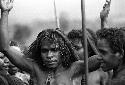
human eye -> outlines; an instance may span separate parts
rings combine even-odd
[[[104,55],[107,53],[105,50],[103,50],[99,49],[99,52]]]
[[[0,56],[1,59],[4,59],[4,56]]]
[[[56,52],[57,50],[57,48],[52,48],[51,51]]]
[[[81,49],[81,47],[76,45],[74,45],[74,47],[77,51]]]
[[[49,50],[44,48],[40,50],[42,51],[40,52],[45,53],[49,51]]]

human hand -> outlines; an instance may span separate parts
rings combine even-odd
[[[102,19],[106,19],[108,16],[110,10],[110,6],[111,0],[107,1],[109,0],[106,0],[106,2],[103,7],[103,9],[100,13],[100,18]]]
[[[10,11],[13,7],[13,1],[15,0],[0,0],[0,9],[3,11]]]

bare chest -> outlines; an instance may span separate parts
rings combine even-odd
[[[47,74],[43,72],[39,72],[39,75],[37,71],[37,73],[35,77],[36,77],[36,81],[38,85],[73,85],[73,81],[71,80],[71,76],[68,71],[64,71],[66,72],[61,72],[56,74],[50,75],[52,74]]]

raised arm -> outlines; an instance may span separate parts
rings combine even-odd
[[[4,53],[8,58],[11,62],[21,69],[27,71],[27,72],[31,72],[32,68],[33,68],[31,63],[22,57],[25,56],[20,52],[19,52],[15,49],[14,48],[9,46],[9,41],[10,43],[9,39],[9,35],[7,34],[9,34],[7,29],[8,27],[8,15],[10,10],[12,9],[13,5],[13,0],[0,0],[1,17],[0,24],[0,51],[4,52]]]
[[[0,27],[0,50],[2,51],[8,48],[9,48],[9,37],[7,29],[8,27],[8,16],[9,12],[12,8],[13,7],[11,2],[10,4],[9,1],[10,0],[6,1],[8,0],[0,0],[0,4],[1,14]]]
[[[77,61],[73,63],[71,67],[71,72],[69,73],[73,74],[72,78],[78,77],[79,76],[85,74],[85,65],[84,61]],[[96,55],[93,56],[88,59],[88,68],[89,72],[95,71],[96,70],[100,68],[100,65],[101,63],[99,59],[100,57]]]
[[[110,9],[111,0],[107,1],[109,0],[106,0],[106,3],[104,4],[103,9],[100,13],[101,25],[101,29],[106,28],[108,27],[107,23],[107,19]]]

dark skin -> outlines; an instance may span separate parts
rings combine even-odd
[[[99,39],[97,45],[100,52],[101,58],[100,57],[101,63],[102,61],[101,67],[103,70],[104,71],[108,71],[113,70],[113,74],[117,75],[115,76],[114,76],[110,79],[108,80],[106,85],[124,85],[125,83],[125,78],[124,80],[125,76],[125,73],[124,75],[125,70],[123,62],[123,53],[121,52],[116,51],[118,52],[112,52],[115,50],[111,49],[111,48],[108,40],[104,39]]]
[[[90,73],[90,72],[88,77],[89,77],[89,85],[93,84],[93,85],[105,85],[104,79],[107,79],[105,78],[106,77],[106,73],[103,72],[101,69],[99,69],[98,70]],[[83,50],[82,43],[81,43],[81,39],[80,36],[79,37],[77,36],[77,37],[71,39],[72,42],[72,41],[76,49],[78,55],[79,55],[79,58],[80,60],[84,60],[84,56],[83,57],[84,49]],[[78,78],[77,79],[78,82],[80,83],[80,78],[79,81],[78,81]],[[75,36],[75,33],[74,33]],[[88,50],[91,51],[91,50]],[[91,54],[91,55],[93,55]],[[80,35],[80,34],[79,35]],[[91,36],[91,35],[90,35]],[[96,78],[95,77],[96,77]]]
[[[44,49],[48,50],[46,52],[42,51],[41,54],[42,55],[44,55],[44,58],[43,56],[39,56],[46,60],[50,62],[48,64],[45,60],[45,64],[51,69],[46,70],[48,71],[43,71],[42,68],[39,67],[37,63],[33,62],[32,62],[29,60],[25,59],[25,57],[30,57],[25,55],[13,48],[14,47],[9,46],[9,40],[8,33],[7,29],[8,17],[9,12],[12,8],[13,1],[9,0],[5,1],[1,0],[0,8],[2,9],[1,14],[0,31],[0,50],[4,52],[4,53],[13,64],[22,70],[27,72],[33,75],[37,82],[37,85],[44,85],[46,84],[46,80],[49,73],[53,74],[53,78],[51,82],[51,85],[72,85],[73,83],[73,78],[77,76],[75,75],[79,76],[83,74],[84,74],[84,62],[82,61],[77,61],[73,63],[72,64],[68,69],[63,68],[60,62],[59,50],[52,50],[56,48],[55,47],[50,45],[54,45],[53,43],[49,45],[45,46],[46,45],[41,46],[41,49],[46,50]],[[49,54],[52,54],[52,56],[49,56]],[[55,61],[57,62],[53,62],[53,60]],[[42,42],[44,42],[43,40]],[[47,42],[46,40],[45,42]],[[52,70],[53,69],[55,70]]]

